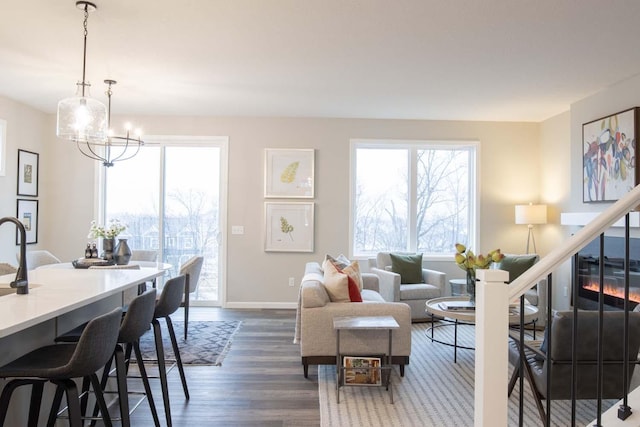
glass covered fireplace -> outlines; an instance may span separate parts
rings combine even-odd
[[[578,296],[577,307],[583,309],[596,309],[600,287],[600,239],[597,238],[579,252],[577,260],[578,268],[573,267],[573,273],[579,276],[573,278],[572,283],[578,286]],[[604,236],[604,260],[603,264],[604,276],[604,303],[607,309],[622,309],[624,296],[624,237]],[[631,237],[629,245],[630,249],[629,255],[630,259],[630,308],[633,309],[640,301],[640,239]]]

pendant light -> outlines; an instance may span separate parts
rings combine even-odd
[[[77,83],[77,91],[76,96],[59,101],[57,113],[57,136],[66,139],[78,142],[91,143],[104,145],[107,135],[107,110],[104,104],[90,97],[89,92],[90,83],[86,81],[87,25],[89,13],[97,9],[96,5],[88,1],[76,1],[76,7],[84,11],[84,19],[83,23],[84,33],[83,65],[82,70],[82,81]]]

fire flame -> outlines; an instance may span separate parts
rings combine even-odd
[[[604,288],[604,294],[622,299],[624,299],[624,288],[605,283]],[[629,300],[635,302],[640,303],[640,289],[629,289]],[[599,283],[595,282],[591,282],[586,284],[583,284],[582,288],[595,292],[599,292],[600,288]]]

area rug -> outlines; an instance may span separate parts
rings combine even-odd
[[[453,348],[429,340],[426,332],[431,323],[417,323],[412,326],[412,351],[410,363],[405,370],[405,377],[400,377],[396,366],[392,377],[394,404],[390,404],[390,396],[384,387],[360,386],[340,387],[340,404],[336,403],[335,376],[335,366],[327,365],[319,366],[318,373],[321,425],[327,427],[395,426],[399,427],[420,426],[457,427],[474,425],[474,350],[458,350],[457,363],[453,363]],[[540,426],[541,422],[528,384],[525,381],[524,426]],[[554,400],[552,408],[552,426],[570,426],[570,402]],[[578,425],[586,425],[596,418],[596,401],[577,401]],[[508,425],[518,425],[519,386],[517,385],[509,401],[509,416]],[[458,328],[458,334],[464,345],[473,346],[474,330],[472,326]],[[446,340],[452,339],[453,327],[438,329],[439,338]],[[602,403],[605,410],[616,401],[606,401]]]
[[[241,321],[190,321],[188,325],[188,339],[184,341],[184,322],[174,320],[173,324],[183,364],[204,365],[211,365],[220,366],[230,347],[233,338],[241,326]],[[156,355],[153,329],[149,329],[139,341],[143,359],[157,359]],[[165,321],[160,319],[164,346],[165,359],[175,359]]]

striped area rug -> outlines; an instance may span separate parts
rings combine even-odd
[[[400,377],[395,366],[393,378],[394,404],[390,404],[390,396],[384,387],[354,386],[342,387],[340,391],[340,404],[336,404],[335,375],[335,366],[325,365],[319,366],[318,373],[321,419],[321,426],[326,427],[395,426],[399,427],[420,426],[454,427],[473,426],[474,406],[474,350],[458,350],[457,364],[453,362],[453,348],[429,340],[426,334],[430,323],[413,324],[411,363],[405,368],[405,377]],[[554,400],[552,408],[552,425],[557,426],[570,426],[570,402]],[[541,422],[528,383],[525,382],[525,426],[540,426]],[[596,401],[577,401],[578,425],[586,425],[596,418]],[[509,426],[518,426],[518,384],[509,400]],[[464,345],[473,346],[474,332],[473,326],[458,327],[458,337]],[[453,340],[453,326],[436,330],[436,339]],[[603,404],[603,411],[616,402],[606,400]]]

